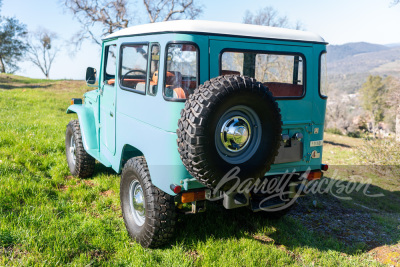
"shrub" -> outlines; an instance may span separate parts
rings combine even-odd
[[[399,143],[396,143],[394,139],[370,139],[365,141],[363,145],[359,147],[360,158],[361,164],[374,165],[389,165],[396,166],[400,165],[400,152]]]
[[[343,135],[343,134],[342,130],[341,130],[337,128],[329,128],[324,131],[332,134]]]

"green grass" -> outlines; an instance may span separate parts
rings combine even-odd
[[[119,199],[119,175],[97,163],[94,177],[84,180],[70,177],[65,157],[64,138],[66,124],[77,116],[65,114],[71,97],[80,97],[88,89],[83,82],[34,80],[22,77],[0,75],[0,92],[0,265],[46,265],[51,266],[68,264],[81,266],[92,265],[118,265],[141,266],[145,265],[178,266],[285,266],[351,266],[380,265],[365,249],[344,243],[336,236],[327,236],[311,229],[293,217],[287,216],[280,220],[266,220],[259,214],[253,214],[245,209],[228,211],[216,205],[210,205],[206,213],[193,216],[179,216],[176,235],[171,244],[159,249],[144,249],[128,237],[121,215]],[[347,157],[356,157],[355,143],[363,140],[343,136],[327,135],[327,140],[333,142],[326,145],[324,159],[331,164],[338,164]],[[388,232],[394,231],[396,219],[378,213],[374,219]],[[386,187],[393,192],[392,201],[400,197],[382,178],[374,184],[380,189]],[[398,212],[398,208],[394,207],[386,210]],[[392,181],[398,187],[399,181]]]

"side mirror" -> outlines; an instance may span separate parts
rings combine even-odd
[[[96,79],[97,73],[96,69],[92,67],[88,67],[86,73],[86,81],[87,85],[92,85],[96,83]]]

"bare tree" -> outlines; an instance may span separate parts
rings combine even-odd
[[[95,43],[101,45],[100,38],[121,29],[129,27],[128,26],[130,19],[127,15],[127,0],[65,0],[65,5],[67,9],[73,13],[75,17],[81,25],[81,30],[74,35],[73,39],[74,43],[81,44],[86,39],[90,39]],[[95,29],[98,24],[102,28],[102,32],[100,36],[95,33]]]
[[[143,0],[146,10],[148,14],[150,23],[161,21],[166,21],[176,19],[194,19],[199,16],[202,12],[203,8],[194,4],[194,0],[162,0],[158,1],[150,0]]]
[[[251,24],[267,26],[276,27],[286,28],[297,29],[299,30],[303,28],[302,23],[298,21],[295,25],[292,25],[287,17],[288,16],[281,16],[277,10],[271,6],[267,6],[262,9],[260,9],[255,13],[250,12],[252,11],[247,10],[243,19],[244,24]]]
[[[54,42],[57,38],[56,34],[45,29],[40,29],[30,35],[28,46],[28,59],[41,70],[41,72],[45,75],[46,79],[49,79],[49,75],[52,64],[58,52],[58,48],[54,46]]]
[[[151,23],[179,19],[194,19],[202,13],[203,7],[195,4],[195,0],[143,0],[143,8],[147,15],[145,19],[140,17],[141,12],[134,13],[132,10],[142,10],[137,5],[131,9],[127,0],[63,0],[66,8],[66,9],[73,13],[76,18],[81,25],[81,30],[74,36],[73,40],[75,44],[80,44],[87,39],[91,39],[94,43],[101,44],[100,38],[105,36],[121,29],[127,28],[130,24],[134,24],[143,19]],[[101,35],[97,34],[100,27]]]
[[[400,0],[393,0],[391,4],[392,6],[396,5],[400,3]]]
[[[388,89],[387,98],[387,102],[389,105],[394,107],[396,114],[396,121],[395,125],[396,131],[396,141],[400,143],[400,80],[397,79],[393,77],[390,76],[386,78],[385,83]]]

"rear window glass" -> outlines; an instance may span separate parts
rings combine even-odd
[[[328,93],[328,81],[327,62],[327,55],[325,51],[322,55],[321,53],[320,62],[320,86],[319,84],[320,91],[320,95],[322,98],[326,98]]]
[[[194,90],[198,85],[198,50],[196,46],[191,44],[169,44],[167,47],[167,54],[165,80],[164,94],[167,99],[175,100],[180,99],[187,99],[188,96],[194,92]]]
[[[242,75],[252,77],[267,86],[275,97],[301,97],[304,92],[304,60],[302,56],[298,55],[273,54],[254,52],[228,52],[223,52],[221,59],[221,66],[220,75],[229,75],[227,74]]]

